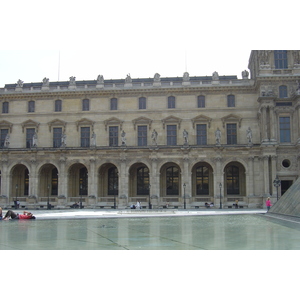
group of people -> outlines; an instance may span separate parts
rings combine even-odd
[[[4,217],[3,218],[2,209],[0,206],[0,220],[16,220],[23,219],[21,220],[28,219],[35,219],[35,216],[30,212],[24,211],[23,214],[15,213],[14,211],[10,210],[7,211]]]
[[[206,202],[205,205],[206,208],[210,208],[214,206],[213,202],[209,203]]]
[[[141,204],[138,200],[135,206],[133,203],[130,207],[132,209],[141,209]]]

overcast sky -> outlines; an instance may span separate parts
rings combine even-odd
[[[273,17],[281,13],[280,7],[270,10],[270,4],[259,1],[252,1],[251,5],[241,1],[232,0],[226,1],[215,0],[204,4],[199,0],[172,1],[166,0],[139,1],[135,0],[97,1],[87,0],[83,2],[56,0],[43,3],[35,0],[21,1],[15,0],[2,4],[0,23],[1,36],[0,45],[0,88],[9,83],[15,83],[20,79],[26,82],[41,82],[44,77],[48,77],[50,81],[69,80],[69,76],[75,76],[77,80],[94,80],[100,73],[106,79],[114,79],[125,78],[128,73],[134,78],[152,78],[157,71],[162,77],[181,76],[187,70],[191,76],[200,76],[211,75],[215,70],[221,75],[236,75],[241,79],[241,72],[248,67],[249,56],[252,49],[272,49],[274,42],[278,42],[278,36],[286,35],[285,25],[273,22]],[[282,40],[279,48],[287,49],[291,39]],[[289,35],[296,24],[292,17],[289,21]]]

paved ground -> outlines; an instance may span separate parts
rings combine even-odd
[[[101,209],[77,209],[55,210],[30,210],[35,215],[37,219],[58,219],[62,218],[66,219],[83,218],[115,218],[134,217],[138,217],[177,216],[186,216],[207,215],[250,214],[265,214],[267,209],[217,209],[183,210],[166,209],[156,210],[149,210],[145,209],[137,210],[125,209],[127,210]],[[22,210],[17,210],[18,213],[22,213]],[[7,212],[4,210],[3,215]]]

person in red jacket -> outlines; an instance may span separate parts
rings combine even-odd
[[[30,212],[24,211],[24,213],[23,214],[19,214],[12,211],[13,210],[8,210],[3,220],[9,220],[11,218],[12,220],[23,219],[35,219],[35,216]]]
[[[269,212],[269,210],[271,206],[271,201],[269,197],[268,197],[266,201],[267,212],[268,210]]]

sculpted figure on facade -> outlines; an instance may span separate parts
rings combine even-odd
[[[67,137],[65,133],[66,132],[64,132],[61,137],[61,146],[59,147],[66,147],[66,141]]]
[[[300,52],[299,50],[295,50],[293,51],[292,51],[294,62],[294,64],[300,64]]]
[[[122,130],[121,135],[121,142],[124,147],[126,144],[126,134],[124,130]]]
[[[243,70],[245,71],[242,71],[242,78],[244,79],[248,79],[249,73],[247,70]]]
[[[218,81],[219,80],[219,76],[218,72],[214,71],[216,72],[213,72],[212,76],[212,80]]]
[[[5,138],[4,144],[4,148],[9,148],[10,140],[10,136],[8,133]]]
[[[69,78],[70,81],[69,82],[70,85],[76,85],[76,77],[72,76],[70,77]]]
[[[252,131],[250,127],[249,126],[246,132],[246,135],[248,142],[249,145],[252,145]]]
[[[44,77],[43,80],[43,86],[49,86],[49,78]]]
[[[188,145],[188,132],[184,129],[183,131],[184,145]]]
[[[17,87],[22,88],[23,87],[23,83],[24,83],[20,78],[17,82]]]
[[[127,74],[125,81],[125,83],[132,83],[132,80],[130,74]]]
[[[296,81],[297,85],[296,92],[295,93],[296,95],[300,95],[300,82],[298,80]]]
[[[155,73],[154,78],[155,83],[156,82],[160,82],[160,74],[159,73]]]
[[[35,132],[32,139],[32,145],[33,147],[37,147],[38,143],[38,137],[36,132]]]
[[[190,80],[189,75],[189,73],[188,72],[184,72],[183,76],[183,80],[184,82],[188,82]]]
[[[267,50],[261,50],[260,53],[260,65],[269,65],[269,52],[271,51]]]
[[[97,84],[103,84],[104,83],[104,79],[103,75],[98,75],[97,80]]]
[[[96,136],[95,132],[93,132],[91,138],[91,147],[96,147]]]
[[[154,145],[157,145],[157,138],[158,134],[155,129],[152,131],[151,137],[152,141],[153,146]]]
[[[219,128],[217,128],[217,130],[215,132],[216,144],[219,145],[220,145],[221,141],[221,132]]]

